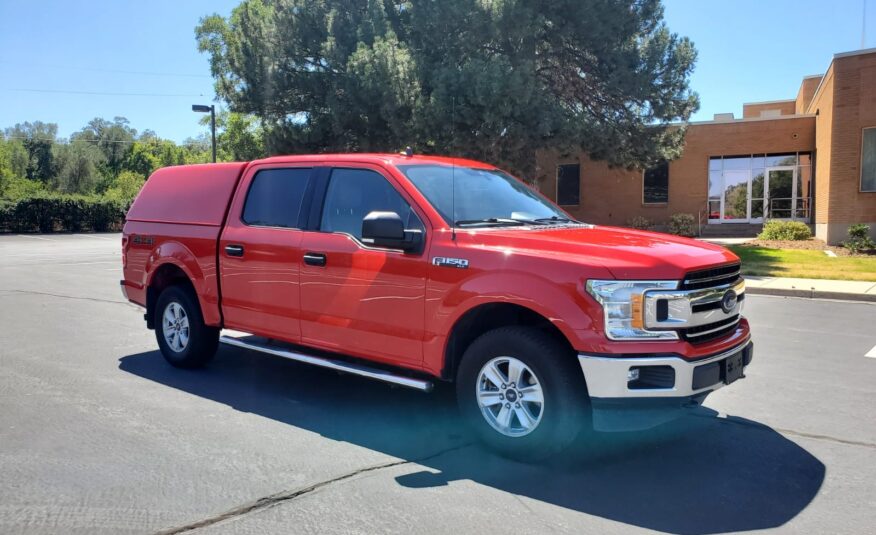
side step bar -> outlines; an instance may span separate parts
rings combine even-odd
[[[284,349],[253,343],[229,336],[221,336],[219,342],[225,344],[272,355],[288,359],[365,377],[382,381],[426,392],[432,391],[433,386],[432,382],[394,374],[382,369],[370,367],[366,365],[310,355]]]

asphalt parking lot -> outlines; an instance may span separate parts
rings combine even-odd
[[[752,322],[757,352],[745,379],[710,396],[704,408],[677,422],[646,433],[605,436],[596,444],[580,444],[579,453],[539,467],[502,460],[478,447],[458,424],[450,388],[428,395],[230,348],[222,348],[209,368],[199,371],[176,370],[165,364],[138,308],[124,302],[119,291],[119,235],[0,236],[0,533],[436,533],[627,533],[652,531],[682,534],[705,534],[770,529],[780,533],[871,533],[876,523],[876,359],[864,356],[876,346],[876,304],[748,296],[746,314]]]

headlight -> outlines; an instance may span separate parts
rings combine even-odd
[[[644,328],[644,293],[649,290],[670,290],[678,288],[678,281],[630,281],[608,280],[588,280],[586,284],[586,291],[603,306],[605,320],[605,330],[608,338],[614,340],[678,340],[678,334],[674,331],[649,331]]]

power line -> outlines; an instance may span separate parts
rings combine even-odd
[[[65,143],[64,139],[65,138],[45,138],[26,136],[6,136],[2,139],[16,139],[21,140],[44,141],[61,144]],[[77,138],[73,140],[66,141],[66,143],[70,143],[74,141],[81,141],[97,143],[103,142],[104,143],[120,143],[131,144],[136,142],[139,140],[107,140],[91,139]]]
[[[0,140],[8,140],[13,139],[22,140],[45,141],[60,144],[69,144],[76,141],[81,141],[95,143],[109,143],[132,144],[138,142],[145,143],[148,141],[142,140],[105,140],[81,138],[81,137],[73,139],[57,138],[46,138],[26,136],[4,136],[0,133]],[[184,146],[187,144],[172,142],[178,146]],[[197,143],[197,138],[193,138]]]
[[[186,73],[147,71],[124,70],[116,69],[87,67],[79,67],[67,65],[58,65],[44,64],[38,65],[31,63],[27,63],[26,66],[54,69],[62,69],[82,71],[99,72],[152,76],[178,77],[197,78],[212,78],[209,75]],[[24,63],[5,60],[0,60],[0,63],[24,65]]]
[[[148,93],[103,92],[91,91],[64,90],[50,89],[27,88],[4,88],[3,91],[20,92],[50,93],[57,94],[72,94],[81,95],[104,96],[125,96],[148,97],[204,97],[204,94],[192,94]]]

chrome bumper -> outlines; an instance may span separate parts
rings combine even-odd
[[[609,357],[581,354],[577,355],[584,375],[590,397],[596,399],[663,398],[686,398],[713,391],[724,385],[720,373],[716,376],[712,373],[716,367],[712,365],[740,352],[750,351],[750,338],[729,350],[701,360],[688,361],[676,356],[656,357]],[[665,366],[674,369],[674,383],[672,387],[662,388],[630,388],[629,373],[633,367]],[[697,378],[701,383],[704,378],[709,384],[694,384],[696,370],[704,366],[710,366],[702,369]],[[743,357],[745,366],[751,360],[750,353]],[[710,378],[718,378],[714,383]]]

